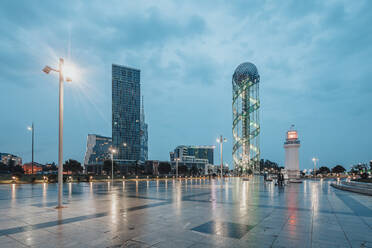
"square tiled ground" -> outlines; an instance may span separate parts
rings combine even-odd
[[[252,230],[252,226],[235,223],[228,222],[214,221],[210,221],[208,222],[203,224],[199,226],[192,228],[191,230],[203,233],[218,235],[219,235],[231,238],[235,238],[239,239],[245,235],[251,228]]]
[[[177,181],[172,180],[146,181],[132,181],[109,183],[80,183],[64,185],[64,200],[66,208],[59,210],[55,209],[57,193],[57,184],[18,185],[0,185],[0,247],[161,247],[341,247],[369,247],[372,243],[372,197],[340,191],[329,186],[330,181],[305,181],[301,184],[288,185],[283,188],[278,188],[272,183],[264,183],[261,177],[252,177],[250,181],[243,181],[237,177],[222,180],[193,179]]]

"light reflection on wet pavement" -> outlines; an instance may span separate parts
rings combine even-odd
[[[305,181],[301,184],[292,184],[278,189],[272,182],[264,183],[261,177],[252,177],[250,181],[243,181],[239,178],[217,179],[210,180],[206,179],[138,181],[130,181],[110,183],[69,183],[64,185],[64,201],[66,208],[56,211],[57,184],[11,185],[0,185],[0,247],[178,247],[368,247],[372,247],[372,197],[341,191],[330,187],[330,181]]]

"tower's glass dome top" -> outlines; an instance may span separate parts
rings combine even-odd
[[[247,62],[240,64],[236,69],[233,75],[233,81],[234,79],[235,83],[240,84],[241,82],[249,77],[252,81],[257,80],[259,81],[259,76],[258,71],[256,67],[253,63]]]

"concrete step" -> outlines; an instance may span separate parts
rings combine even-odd
[[[336,188],[342,190],[353,192],[366,195],[372,196],[372,189],[364,187],[361,187],[349,185],[342,183],[331,183],[331,186]]]

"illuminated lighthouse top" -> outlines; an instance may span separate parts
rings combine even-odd
[[[289,131],[287,131],[285,144],[300,144],[300,140],[298,138],[298,134],[296,130],[294,130],[294,125],[291,125],[291,127]]]

